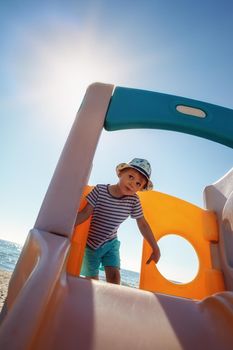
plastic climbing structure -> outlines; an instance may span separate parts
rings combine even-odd
[[[142,256],[140,290],[92,281],[78,277],[89,223],[85,222],[79,231],[73,232],[77,209],[84,204],[83,194],[90,189],[87,185],[97,144],[103,127],[109,131],[133,128],[157,128],[182,132],[200,136],[233,148],[233,111],[222,107],[181,97],[134,89],[117,87],[107,84],[97,83],[89,86],[59,160],[33,229],[29,233],[20,257],[9,284],[8,296],[1,314],[0,337],[0,348],[5,350],[74,349],[92,350],[117,349],[202,349],[225,350],[232,349],[233,339],[233,261],[232,257],[233,239],[233,169],[215,183],[204,188],[205,210],[179,199],[157,192],[140,193],[145,215],[156,233],[158,239],[171,232],[178,234],[189,241],[196,251],[199,259],[199,271],[194,280],[188,284],[176,285],[162,276],[153,264],[146,265],[145,261],[149,247],[144,241]]]

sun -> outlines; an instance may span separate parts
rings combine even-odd
[[[36,116],[40,113],[39,119],[49,127],[60,129],[69,128],[81,103],[86,90],[89,85],[95,82],[101,82],[115,84],[113,85],[125,84],[130,67],[130,60],[125,59],[124,54],[119,52],[119,47],[112,45],[102,40],[101,35],[90,29],[87,32],[78,30],[77,27],[59,23],[59,26],[53,32],[46,36],[41,37],[41,33],[37,30],[24,33],[23,48],[26,53],[21,62],[19,57],[18,65],[18,74],[22,79],[20,97],[22,101],[34,108]]]

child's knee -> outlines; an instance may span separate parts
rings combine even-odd
[[[110,267],[105,267],[106,278],[107,282],[108,282],[116,284],[120,284],[120,270],[118,268]]]

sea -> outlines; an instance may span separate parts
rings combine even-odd
[[[22,245],[12,242],[0,239],[0,269],[2,270],[9,271],[13,271],[20,255],[22,249]],[[135,288],[138,288],[139,284],[139,273],[132,271],[121,269],[121,284],[127,286]],[[105,272],[100,270],[100,280],[105,281],[105,277],[104,273]]]

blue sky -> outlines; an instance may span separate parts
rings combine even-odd
[[[0,142],[2,163],[1,167],[0,238],[23,243],[29,230],[34,223],[58,159],[86,89],[90,83],[97,81],[161,92],[195,99],[219,105],[233,109],[233,46],[232,42],[233,24],[233,4],[230,0],[214,1],[120,1],[102,0],[96,1],[5,1],[0,4],[0,39],[1,45],[0,78],[1,133]],[[202,207],[202,192],[205,186],[216,181],[233,166],[233,150],[221,145],[189,135],[158,130],[130,130],[110,133],[103,132],[96,154],[90,183],[113,183],[117,181],[114,169],[116,164],[138,157],[148,158],[152,165],[152,179],[157,190],[179,197]],[[140,265],[141,237],[132,221],[125,223],[119,233],[122,243],[122,266],[138,270]],[[183,252],[183,248],[178,243],[176,251],[164,247],[163,259],[182,254],[184,261],[180,265],[190,265],[185,263],[189,253]]]

